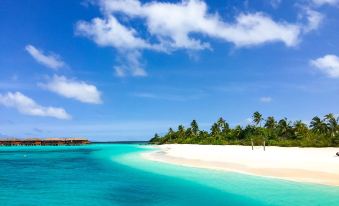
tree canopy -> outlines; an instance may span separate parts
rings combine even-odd
[[[200,144],[247,145],[251,145],[253,141],[253,145],[262,145],[265,140],[265,145],[278,146],[289,146],[312,147],[322,147],[339,146],[339,118],[337,118],[331,113],[326,115],[322,118],[315,116],[308,125],[300,120],[292,122],[285,118],[277,120],[272,116],[268,116],[265,120],[260,112],[255,112],[252,116],[252,120],[253,124],[249,124],[244,126],[238,125],[233,128],[230,128],[229,124],[221,117],[211,126],[210,131],[200,130],[197,121],[193,120],[187,129],[183,125],[179,125],[177,131],[170,128],[168,132],[162,136],[156,134],[150,141],[151,144]],[[264,126],[261,126],[262,121]]]

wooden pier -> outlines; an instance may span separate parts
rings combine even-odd
[[[0,139],[0,146],[52,146],[67,145],[71,146],[72,145],[83,145],[91,143],[88,139],[84,138],[43,138],[45,139],[35,138],[20,139],[14,138],[8,138],[6,139]]]

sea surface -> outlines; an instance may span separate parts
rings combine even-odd
[[[228,205],[233,206],[242,205],[285,205],[292,206],[301,205],[305,206],[320,205],[328,206],[335,205],[339,206],[339,187],[334,187],[293,182],[228,172],[192,168],[154,162],[143,159],[140,154],[153,148],[138,144],[93,144],[84,146],[62,146],[0,147],[0,206],[13,205],[31,206],[68,205],[94,206],[117,205],[130,206],[128,205],[148,206],[155,205],[159,206],[168,205],[172,206],[189,205]]]

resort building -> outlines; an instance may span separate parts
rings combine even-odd
[[[81,145],[88,144],[91,142],[86,138],[43,138],[45,139],[35,138],[20,139],[14,138],[7,138],[5,139],[0,139],[0,146],[17,146],[21,145],[28,146],[49,146],[68,145]]]

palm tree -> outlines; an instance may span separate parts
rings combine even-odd
[[[184,138],[185,136],[185,130],[183,125],[179,125],[178,128],[178,138]]]
[[[272,138],[274,133],[274,129],[276,128],[276,122],[274,118],[275,117],[269,116],[266,121],[265,125],[264,125],[267,129],[268,130],[264,131],[265,137],[265,139],[270,138]]]
[[[253,120],[253,121],[256,125],[257,127],[263,119],[262,115],[257,111],[253,114],[252,118]]]
[[[170,140],[168,141],[172,141],[172,140],[177,138],[177,136],[175,132],[174,132],[172,128],[169,128],[168,132],[165,136]]]
[[[155,143],[157,143],[158,142],[160,138],[158,134],[156,132],[154,136],[150,141],[150,142]]]
[[[192,129],[191,128],[187,128],[185,132],[185,137],[188,138],[192,136],[193,134]]]
[[[219,135],[221,132],[221,131],[218,124],[216,123],[214,123],[211,128],[211,135],[215,137]]]
[[[338,127],[338,123],[336,118],[335,118],[334,114],[330,113],[324,116],[326,121],[327,121],[327,126],[330,132],[332,137],[334,137],[336,132],[337,132]]]
[[[315,116],[312,120],[310,124],[310,128],[311,128],[313,132],[320,133],[326,133],[328,129],[326,123],[325,123],[317,116]]]
[[[294,134],[297,138],[301,139],[300,138],[304,137],[304,134],[308,132],[308,128],[306,124],[299,120],[297,121],[295,121],[293,127],[294,125]]]
[[[192,134],[195,136],[197,136],[199,132],[199,128],[197,123],[196,120],[194,120],[191,122],[191,126]]]
[[[240,125],[237,125],[234,130],[235,137],[238,139],[240,139],[241,138],[242,128]]]
[[[276,122],[274,118],[275,117],[269,116],[266,121],[265,125],[264,126],[269,129],[274,129],[276,125]]]
[[[224,135],[228,133],[227,132],[229,131],[229,124],[221,117],[220,117],[217,122],[217,124],[220,130]]]
[[[287,121],[287,118],[285,118],[281,119],[278,123],[277,128],[279,132],[279,135],[282,136],[287,137],[290,129],[291,129],[290,122]]]

